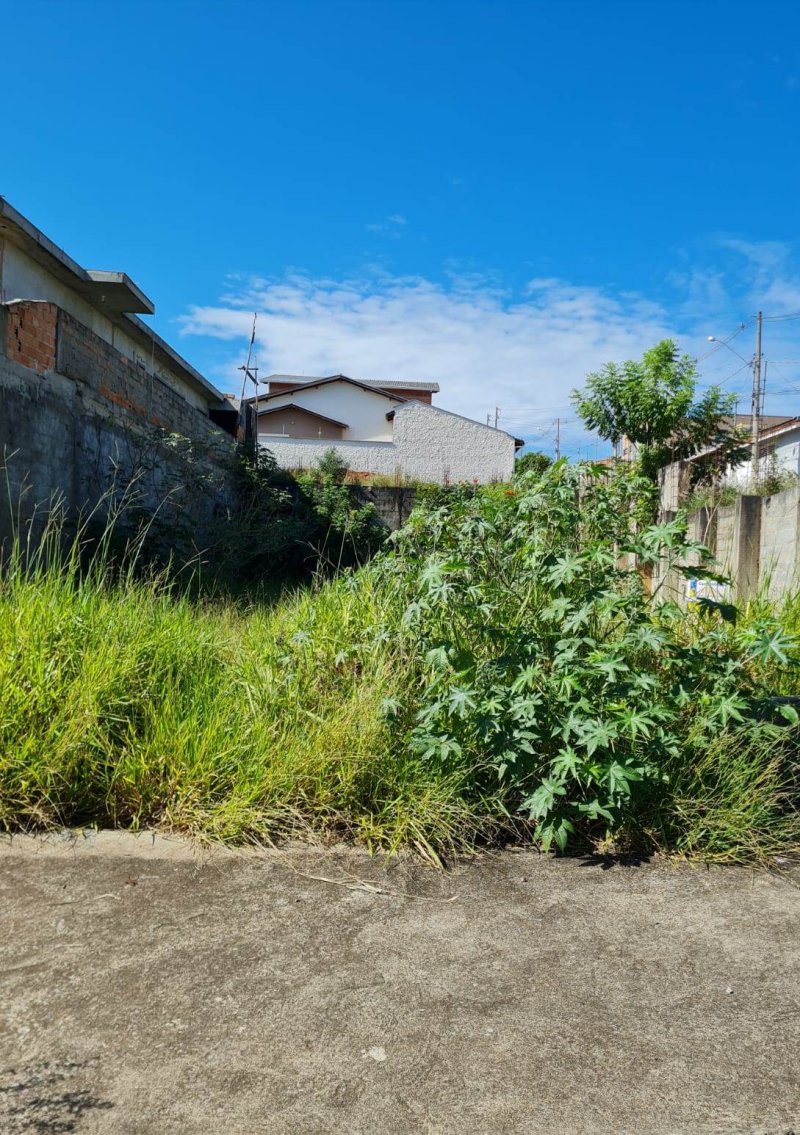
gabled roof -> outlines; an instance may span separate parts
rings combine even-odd
[[[349,428],[348,424],[319,413],[304,406],[293,402],[290,402],[264,409],[257,409],[257,416],[261,417],[277,413],[283,410],[293,408],[300,411],[309,416],[342,428]]]
[[[759,455],[762,443],[800,429],[800,417],[792,417],[773,415],[760,417],[761,427],[759,431]],[[718,444],[709,446],[691,456],[687,460],[691,462],[715,452],[720,447]],[[750,427],[751,421],[750,415],[738,415],[736,424]],[[742,444],[747,445],[752,443],[746,438]],[[772,423],[764,426],[764,422]]]
[[[503,430],[497,428],[445,409],[415,400],[404,400],[408,406],[419,406],[423,407],[425,411],[460,419],[482,428],[492,430],[497,433],[502,433],[514,440],[515,445],[515,449],[519,449],[526,444],[524,439],[517,438]],[[396,410],[392,409],[386,413],[385,417],[387,421],[393,421]]]
[[[373,394],[387,398],[397,403],[402,403],[409,400],[399,395],[394,395],[380,388],[343,375],[339,374],[323,378],[311,379],[300,384],[290,391],[283,391],[270,394],[259,395],[249,400],[260,403],[283,397],[292,396],[297,393],[337,382],[344,382],[365,390]]]
[[[404,389],[422,392],[438,393],[440,389],[438,382],[415,380],[368,380],[368,384],[385,389]]]
[[[776,436],[786,432],[790,432],[800,427],[800,417],[783,418],[778,424],[761,429],[759,433],[760,439]],[[762,417],[761,422],[765,421]]]
[[[387,380],[370,379],[352,380],[358,381],[368,387],[382,389],[402,389],[436,393],[440,391],[439,383],[432,381],[410,380],[395,379]],[[268,376],[264,381],[270,383],[275,382],[305,384],[318,381],[319,377],[276,373]]]

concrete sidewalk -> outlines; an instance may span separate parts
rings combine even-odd
[[[502,853],[443,875],[405,859],[387,867],[351,849],[302,850],[243,855],[219,852],[201,861],[185,843],[105,834],[76,842],[19,840],[0,844],[0,1130],[5,1135],[66,1132],[143,1135],[455,1134],[460,1135],[784,1135],[800,1126],[800,877],[732,869],[694,869],[648,864],[635,867],[546,859],[531,853]]]

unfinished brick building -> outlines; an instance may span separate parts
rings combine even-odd
[[[25,514],[58,498],[72,511],[91,507],[113,484],[137,478],[137,489],[145,504],[154,507],[186,479],[186,447],[191,446],[193,474],[202,469],[209,491],[200,511],[212,510],[228,491],[238,412],[226,398],[139,317],[154,312],[154,305],[124,273],[85,270],[0,197],[0,459],[14,499],[23,493]],[[8,509],[0,507],[0,538],[8,536]]]

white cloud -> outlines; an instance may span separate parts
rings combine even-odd
[[[218,304],[191,307],[181,320],[183,334],[205,337],[208,356],[215,355],[211,341],[226,344],[224,362],[210,372],[223,389],[236,389],[255,310],[258,314],[258,360],[262,377],[272,371],[322,375],[340,372],[369,379],[430,379],[441,383],[438,405],[483,421],[499,405],[501,427],[534,441],[557,415],[567,420],[562,433],[570,450],[587,439],[569,404],[570,391],[607,361],[636,357],[663,336],[677,337],[683,349],[705,358],[700,369],[703,383],[720,382],[746,400],[751,376],[731,351],[721,346],[712,350],[707,335],[726,336],[761,307],[768,316],[800,311],[800,276],[790,247],[776,242],[752,242],[722,239],[667,280],[674,293],[671,319],[663,306],[640,294],[574,285],[556,277],[533,278],[518,294],[505,290],[497,276],[482,275],[453,263],[440,283],[423,277],[392,275],[378,267],[346,279],[316,278],[294,271],[279,279],[232,277]],[[800,358],[800,321],[765,322],[764,349],[770,359],[769,412],[797,412],[797,400],[790,387],[800,383],[800,366],[781,361]],[[753,329],[749,325],[731,345],[747,359],[753,351]]]
[[[253,311],[258,311],[258,346],[260,373],[283,372],[322,375],[340,372],[369,379],[430,379],[442,385],[436,404],[481,420],[498,405],[501,425],[520,435],[534,435],[559,414],[570,419],[569,390],[582,384],[585,374],[610,359],[631,358],[671,331],[659,306],[634,295],[614,297],[596,288],[578,287],[553,278],[532,280],[521,297],[511,296],[476,275],[454,277],[445,285],[418,277],[398,277],[376,273],[362,278],[340,281],[295,275],[279,281],[239,281],[220,305],[191,307],[181,321],[183,333],[247,344]],[[237,354],[219,375],[229,388],[241,359]]]
[[[734,266],[728,271],[728,289],[745,296],[752,310],[760,309],[773,316],[796,312],[800,306],[800,274],[797,270],[792,245],[777,241],[749,241],[738,239],[724,239],[719,242],[721,248],[734,254],[735,260]]]
[[[400,214],[390,214],[384,221],[373,223],[368,223],[366,227],[368,231],[377,234],[387,235],[395,238],[399,237],[402,230],[407,223],[406,218]]]

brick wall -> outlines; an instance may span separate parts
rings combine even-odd
[[[428,391],[419,391],[411,389],[394,388],[390,388],[386,391],[392,395],[398,396],[413,401],[418,401],[427,405],[432,405],[432,394]]]
[[[59,310],[54,304],[43,302],[18,301],[7,304],[5,352],[8,358],[41,374],[56,367],[58,314]]]
[[[22,519],[46,515],[50,502],[57,498],[72,512],[93,508],[134,482],[137,512],[157,512],[162,533],[181,532],[199,548],[207,546],[215,518],[231,504],[234,492],[233,458],[236,450],[234,439],[171,387],[164,376],[153,373],[131,361],[55,304],[20,301],[0,306],[0,478],[10,483],[13,507],[22,496]],[[0,497],[0,541],[8,537],[12,523],[4,489]]]
[[[144,424],[197,441],[229,448],[230,440],[204,412],[191,404],[170,384],[168,378],[126,357],[67,312],[59,310],[58,317],[57,371],[88,386],[109,404],[109,409]]]

